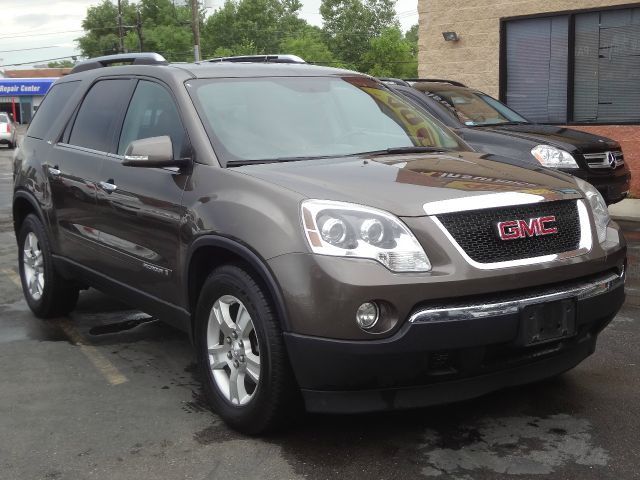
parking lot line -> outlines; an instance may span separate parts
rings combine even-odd
[[[94,366],[106,379],[112,385],[118,385],[128,381],[127,377],[118,370],[116,366],[111,363],[107,358],[102,355],[98,349],[89,342],[69,319],[65,319],[57,323],[70,340],[79,347],[82,352]]]
[[[2,269],[2,273],[6,275],[18,288],[22,289],[20,276],[13,270],[11,269]]]

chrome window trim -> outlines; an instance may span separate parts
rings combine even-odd
[[[583,196],[578,189],[568,189],[560,193],[551,191],[547,194],[520,192],[501,192],[463,197],[426,203],[422,206],[426,214],[432,216],[447,213],[453,213],[476,210],[532,204],[551,201],[575,199]]]
[[[601,278],[567,288],[540,294],[536,294],[514,299],[489,303],[482,303],[460,306],[441,306],[423,309],[412,314],[409,319],[409,323],[426,323],[471,320],[500,315],[517,314],[521,308],[530,305],[572,298],[583,300],[607,293],[624,284],[625,280],[625,274],[623,269],[620,274],[613,273]]]
[[[460,255],[472,266],[481,270],[491,270],[496,269],[530,265],[554,261],[583,255],[591,251],[593,244],[593,236],[587,207],[584,200],[577,200],[580,229],[580,240],[578,248],[575,250],[547,255],[508,261],[485,263],[478,262],[469,257],[462,247],[458,243],[436,216],[429,216],[433,221],[457,250]],[[511,205],[502,205],[505,206],[513,206]]]

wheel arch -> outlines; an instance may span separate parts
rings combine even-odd
[[[47,223],[45,215],[36,198],[29,192],[23,190],[19,190],[14,193],[12,209],[14,230],[17,239],[17,237],[23,222],[26,217],[31,213],[36,214],[46,229]]]
[[[256,280],[265,288],[272,301],[283,331],[289,331],[289,323],[286,309],[281,289],[274,275],[264,259],[256,252],[248,246],[238,240],[218,235],[206,235],[195,240],[191,246],[185,263],[186,267],[183,282],[186,292],[185,296],[192,319],[191,331],[193,335],[196,306],[201,288],[211,271],[220,265],[233,263],[241,265],[257,275]]]

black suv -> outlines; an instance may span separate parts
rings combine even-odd
[[[622,150],[618,142],[604,137],[560,126],[536,124],[531,122],[504,104],[486,94],[451,80],[425,79],[402,80],[386,78],[382,80],[395,91],[428,111],[455,132],[477,151],[489,154],[491,158],[525,166],[541,165],[558,169],[579,177],[595,186],[603,196],[608,205],[618,202],[628,196],[631,174],[625,163]]]
[[[474,397],[499,388],[538,380],[567,371],[595,351],[597,337],[624,302],[626,244],[598,191],[584,181],[550,169],[529,170],[484,159],[438,122],[371,77],[348,71],[307,65],[290,58],[270,57],[170,65],[157,55],[139,54],[89,59],[55,84],[41,105],[15,158],[13,214],[23,291],[29,306],[38,317],[57,317],[73,310],[80,290],[92,285],[188,332],[195,345],[206,394],[213,407],[231,426],[255,434],[280,424],[303,400],[307,410],[345,413],[416,407]]]

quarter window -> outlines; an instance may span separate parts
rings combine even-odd
[[[184,148],[186,144],[184,128],[182,124],[174,101],[166,89],[156,83],[147,81],[140,81],[137,86],[127,112],[119,140],[118,154],[123,155],[131,142],[135,140],[160,136],[170,136],[173,146],[174,158],[180,158],[185,156]]]
[[[56,120],[64,108],[79,85],[78,81],[55,84],[44,99],[32,121],[27,132],[27,136],[40,139],[46,138],[48,131],[56,124]]]

